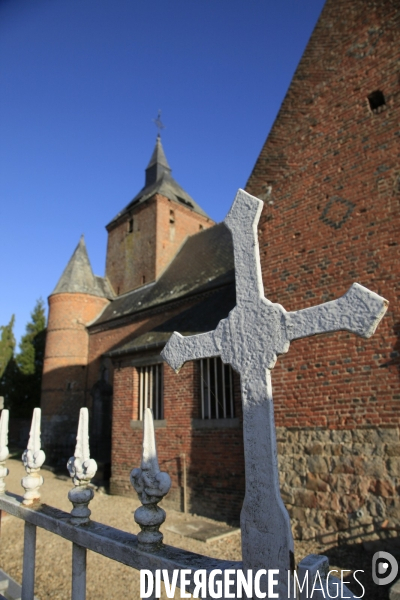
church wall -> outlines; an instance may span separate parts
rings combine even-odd
[[[164,365],[164,420],[154,422],[160,469],[168,472],[172,480],[172,487],[163,505],[179,510],[183,509],[183,453],[186,459],[189,512],[221,518],[237,522],[244,494],[244,466],[242,432],[242,416],[239,385],[239,378],[235,376],[235,402],[236,414],[235,425],[232,429],[222,424],[216,429],[193,428],[193,419],[200,419],[200,394],[199,365],[196,361],[185,364],[177,376],[169,366]],[[133,467],[140,466],[143,434],[141,423],[138,419],[138,395],[139,385],[137,369],[127,360],[120,361],[114,372],[114,399],[111,492],[124,495],[135,494],[129,482],[129,474]]]
[[[64,293],[49,296],[49,313],[42,382],[41,404],[43,419],[43,441],[49,460],[56,461],[57,457],[53,456],[53,451],[62,456],[63,448],[56,449],[61,440],[68,440],[68,431],[75,431],[80,408],[85,405],[85,393],[88,358],[88,344],[89,340],[86,325],[99,315],[108,302],[105,298],[79,293]]]
[[[359,536],[362,523],[352,519],[358,510],[362,512],[365,527],[375,531],[387,520],[386,528],[400,524],[400,506],[396,497],[400,483],[400,461],[397,443],[400,421],[399,307],[400,277],[400,155],[399,151],[400,91],[398,75],[400,60],[400,14],[391,1],[328,0],[273,127],[246,186],[248,192],[263,199],[265,204],[259,227],[260,250],[264,283],[268,298],[283,305],[286,310],[297,310],[339,297],[356,281],[387,298],[390,303],[388,312],[373,337],[367,341],[345,331],[293,342],[287,355],[280,357],[272,374],[276,420],[281,432],[280,452],[286,495],[292,515],[296,511],[306,536],[315,529],[343,537]],[[373,111],[367,96],[377,91],[383,92],[386,104]],[[321,494],[329,493],[337,502],[328,509]],[[334,509],[340,526],[335,525],[330,514]],[[319,511],[317,519],[309,511]],[[306,448],[315,448],[316,456]]]
[[[193,306],[198,300],[198,298],[193,300],[184,302],[178,302],[166,308],[147,311],[141,315],[137,315],[134,320],[127,319],[122,322],[120,320],[111,324],[95,325],[89,330],[89,360],[87,382],[87,388],[88,392],[99,379],[101,374],[102,355],[128,342],[134,338],[145,333],[160,324],[178,314],[183,310]],[[155,352],[161,353],[161,348]],[[112,384],[112,372],[110,383]],[[87,399],[90,405],[90,398]],[[114,359],[114,364],[118,359]]]
[[[156,276],[155,267],[156,239],[156,200],[152,198],[134,209],[108,230],[108,239],[106,265],[106,274],[116,294],[120,295],[132,290],[146,283],[154,281]],[[133,218],[133,228],[131,232],[130,222]]]
[[[182,205],[172,201],[165,197],[157,194],[156,198],[157,204],[157,227],[156,250],[156,278],[158,278],[177,253],[186,238],[191,235],[198,233],[201,229],[205,229],[213,225],[214,221],[197,213]]]
[[[199,214],[180,204],[172,201],[163,196],[157,194],[152,198],[135,208],[109,229],[106,268],[106,274],[116,294],[120,295],[158,278],[174,257],[184,241],[188,236],[198,232],[202,228],[206,228],[214,224],[212,220]]]

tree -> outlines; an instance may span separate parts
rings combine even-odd
[[[15,320],[15,316],[13,314],[9,324],[5,326],[0,326],[1,333],[0,344],[0,380],[4,373],[11,358],[13,357],[15,345],[15,338],[13,332],[13,328]]]
[[[37,301],[31,316],[31,321],[26,326],[26,332],[19,345],[20,351],[16,358],[17,365],[23,375],[39,375],[40,379],[42,374],[45,340],[45,328],[46,324],[44,303],[41,298]]]
[[[6,407],[11,409],[12,417],[30,418],[35,407],[40,405],[41,385],[46,332],[45,327],[45,312],[43,300],[39,298],[31,315],[31,320],[26,326],[26,333],[21,339],[19,346],[20,351],[15,357],[11,354],[0,380],[0,395],[4,395]],[[9,327],[15,322],[12,317]],[[14,342],[13,351],[15,344],[15,338],[11,336]],[[7,338],[11,338],[9,332]],[[1,360],[1,348],[0,350],[0,362]]]

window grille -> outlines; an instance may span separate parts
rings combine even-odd
[[[143,420],[143,415],[145,408],[152,408],[154,419],[159,420],[163,419],[163,364],[154,364],[156,365],[147,366],[138,368],[139,378],[139,420]]]
[[[234,407],[232,369],[230,365],[225,365],[219,357],[215,357],[200,360],[200,377],[201,399],[201,419],[208,419],[235,418]]]

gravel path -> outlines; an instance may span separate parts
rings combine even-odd
[[[71,543],[55,535],[37,528],[37,561],[35,594],[39,600],[69,600],[71,591]],[[130,598],[139,599],[139,572],[89,551],[88,556],[87,591],[87,600],[112,600],[120,598]],[[132,498],[109,495],[98,490],[90,505],[93,520],[136,534],[139,530],[132,513],[139,504],[135,494]],[[20,584],[22,577],[23,521],[3,513],[1,528],[0,567]],[[205,543],[167,531],[164,525],[163,530],[165,543],[209,556],[231,560],[241,560],[240,532],[225,538]],[[69,477],[60,477],[49,471],[42,470],[45,482],[42,488],[42,502],[68,512],[73,508],[67,498],[68,491],[72,486]],[[10,473],[6,480],[6,490],[22,495],[20,480],[26,474],[20,461],[11,459],[7,463]],[[349,566],[355,562],[360,564],[360,552],[349,552],[347,546],[347,554],[339,551],[335,556],[336,564],[344,568],[364,568],[361,566]],[[309,553],[323,553],[325,549],[313,542],[298,542],[296,546],[296,557],[298,561]],[[182,520],[182,514],[168,509],[167,514],[167,522],[172,525]],[[367,595],[366,598],[387,598],[387,590],[385,595]],[[175,598],[180,598],[178,589]],[[203,519],[209,523],[214,523],[209,519]],[[165,592],[162,598],[166,598]]]

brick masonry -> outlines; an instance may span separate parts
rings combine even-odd
[[[246,186],[248,192],[263,199],[265,206],[259,226],[260,251],[265,289],[269,300],[281,303],[288,311],[303,308],[341,296],[355,280],[386,298],[390,301],[389,310],[373,338],[365,340],[344,332],[294,342],[287,355],[280,358],[273,373],[275,414],[280,433],[279,449],[284,497],[292,517],[297,536],[307,538],[317,533],[355,539],[385,525],[390,528],[399,525],[400,514],[398,496],[400,377],[400,325],[399,302],[400,281],[399,222],[400,186],[400,92],[399,77],[400,55],[400,11],[392,1],[328,0],[293,79],[279,113]],[[367,97],[378,90],[384,94],[385,105],[372,111]],[[360,509],[362,517],[353,516]]]
[[[167,426],[155,429],[160,468],[168,472],[172,480],[172,488],[163,505],[183,509],[183,453],[186,458],[190,511],[214,517],[217,511],[226,519],[237,521],[244,495],[244,470],[241,405],[239,379],[236,375],[234,379],[236,427],[228,428],[221,426],[214,429],[197,429],[192,427],[192,419],[200,419],[200,371],[198,361],[185,364],[177,376],[168,365],[164,365],[164,418]],[[141,460],[142,428],[131,428],[131,420],[138,421],[138,377],[136,368],[131,366],[128,360],[119,364],[114,373],[114,414],[119,416],[113,420],[113,442],[111,492],[129,495],[133,493],[129,480],[129,474],[134,466],[139,466]]]
[[[157,279],[173,258],[186,238],[214,224],[212,220],[190,209],[159,194],[154,196],[128,213],[108,227],[108,241],[106,267],[106,274],[116,294],[120,295]]]
[[[280,357],[272,375],[283,499],[291,515],[295,537],[308,539],[318,536],[327,542],[367,539],[381,534],[395,535],[399,526],[400,456],[399,428],[400,326],[399,304],[400,278],[399,234],[400,172],[400,11],[392,0],[328,0],[302,59],[275,122],[245,189],[266,202],[259,226],[260,253],[266,297],[292,311],[339,297],[356,281],[389,299],[389,310],[375,335],[368,341],[343,332],[294,341],[287,355]],[[165,426],[155,429],[161,468],[171,474],[173,487],[165,503],[182,508],[183,452],[188,468],[189,510],[234,521],[238,519],[244,492],[243,448],[239,381],[235,382],[237,424],[234,428],[198,429],[192,426],[201,409],[198,363],[188,363],[177,376],[165,365]],[[82,404],[91,405],[90,391],[104,368],[104,353],[148,330],[150,319],[161,322],[189,305],[183,303],[90,329],[89,339],[81,311],[87,300],[50,297],[49,338],[44,376],[43,411],[60,424]],[[213,223],[158,195],[110,228],[106,271],[116,292],[121,294],[157,277],[178,250],[185,237]],[[113,386],[112,492],[133,495],[128,472],[140,463],[142,431],[130,425],[138,416],[138,375],[131,356],[115,360],[110,366],[110,382]],[[386,104],[372,109],[368,97],[379,89],[383,94]],[[66,390],[66,382],[75,382],[76,388]],[[133,233],[127,226],[133,217]]]

